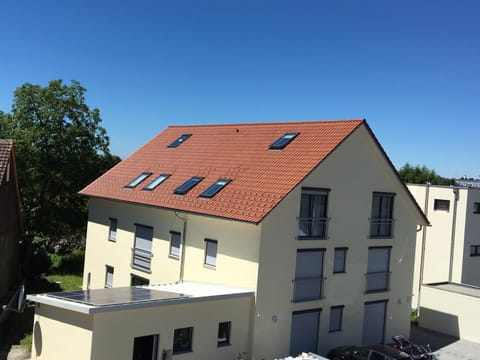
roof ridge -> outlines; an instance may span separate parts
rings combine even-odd
[[[323,124],[333,123],[337,124],[342,123],[353,123],[357,122],[359,123],[367,121],[363,118],[356,119],[345,119],[315,120],[281,121],[252,122],[232,123],[222,123],[200,124],[169,125],[167,128],[189,128],[222,127],[245,126],[267,126],[296,124],[301,125],[322,123]]]

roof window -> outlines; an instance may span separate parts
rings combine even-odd
[[[169,147],[167,148],[175,148],[182,144],[183,142],[189,138],[192,134],[183,134],[173,142],[167,146]]]
[[[133,180],[124,187],[129,188],[134,188],[143,181],[147,178],[153,173],[150,172],[143,172]]]
[[[285,134],[270,145],[269,149],[282,149],[286,147],[299,133],[297,132],[295,133],[287,133]]]
[[[144,190],[151,191],[153,190],[170,176],[170,174],[161,174],[157,177],[151,182],[146,186],[142,189]]]
[[[174,194],[184,195],[185,194],[200,182],[203,178],[201,177],[192,177],[192,178],[188,180],[184,183],[178,187],[174,190]]]
[[[228,184],[231,180],[229,179],[219,179],[213,184],[200,194],[200,197],[211,198],[214,196]]]

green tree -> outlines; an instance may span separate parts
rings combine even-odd
[[[428,182],[433,185],[450,185],[453,183],[452,179],[444,178],[440,176],[432,169],[427,168],[425,165],[421,166],[420,165],[412,166],[407,162],[398,172],[402,180],[407,183],[418,184],[425,184]]]
[[[109,152],[109,139],[104,128],[100,126],[101,121],[99,109],[91,110],[85,103],[85,90],[78,81],[72,81],[70,85],[63,84],[61,80],[53,80],[45,87],[26,83],[15,90],[11,113],[0,113],[0,138],[10,138],[14,140],[15,151],[26,233],[29,238],[40,237],[50,246],[64,242],[70,245],[75,244],[84,236],[86,223],[87,209],[86,199],[77,194],[81,189],[121,160]]]

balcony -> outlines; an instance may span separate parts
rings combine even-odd
[[[312,239],[310,240],[321,239],[327,239],[327,235],[328,225],[329,218],[318,218],[320,217],[310,218],[303,217],[299,219],[299,227],[298,240],[307,240]]]
[[[324,297],[323,290],[324,282],[325,278],[320,276],[310,277],[297,278],[293,280],[294,284],[294,291],[293,302],[300,302],[314,300],[322,299]]]
[[[393,226],[394,220],[392,219],[369,219],[370,223],[370,238],[392,238],[393,236]]]
[[[131,266],[139,270],[147,272],[150,272],[151,266],[151,259],[153,256],[152,252],[150,251],[143,250],[138,248],[133,248],[132,251],[132,262]]]
[[[387,291],[391,288],[389,287],[390,281],[391,272],[376,272],[374,273],[369,273],[365,274],[366,278],[366,292],[376,292]]]

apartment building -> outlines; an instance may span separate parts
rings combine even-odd
[[[224,297],[230,310],[219,316],[214,307],[198,307],[198,311],[188,310],[189,317],[181,316],[162,322],[157,299],[152,301],[142,318],[149,325],[136,326],[128,312],[141,305],[99,306],[88,304],[85,313],[90,344],[97,342],[94,312],[105,311],[118,320],[100,337],[116,344],[116,353],[127,359],[135,358],[136,339],[148,335],[151,352],[179,359],[201,358],[202,350],[213,346],[208,355],[215,358],[231,359],[241,350],[250,359],[271,359],[310,351],[321,354],[338,345],[384,342],[397,333],[408,334],[417,229],[427,224],[427,219],[401,180],[365,120],[249,124],[170,126],[80,192],[90,198],[83,291],[84,301],[89,291],[108,294],[130,286],[167,292],[172,291],[171,285],[195,284],[181,293],[191,300],[178,297],[170,306],[192,306],[196,287],[211,287],[211,293],[219,296],[217,287],[229,288]],[[42,305],[37,310],[36,321],[45,339],[64,330],[66,316],[77,319],[81,311],[75,299],[43,295],[29,298]],[[235,313],[235,301],[239,296],[250,306],[241,310],[246,316],[234,321],[226,315]],[[203,318],[206,312],[215,321],[208,331]],[[215,341],[202,337],[206,333],[218,335]],[[176,347],[179,337],[184,339],[185,347]],[[208,296],[197,304],[208,302]]]

